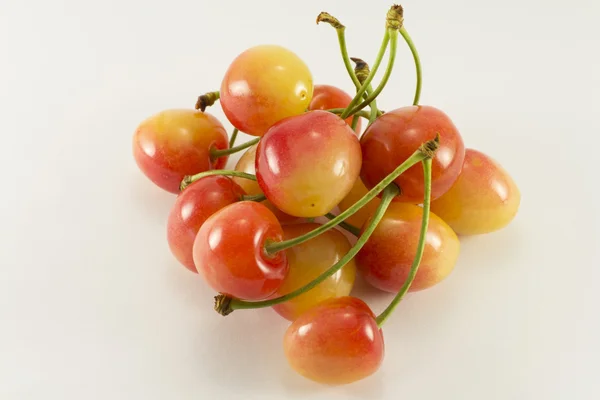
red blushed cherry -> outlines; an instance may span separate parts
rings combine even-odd
[[[197,233],[204,222],[212,215],[221,209],[242,199],[245,194],[244,190],[231,179],[225,176],[208,176],[195,181],[179,194],[169,215],[167,223],[167,238],[170,249],[174,256],[188,269],[193,272],[197,272],[193,259],[193,246]]]
[[[289,266],[284,250],[271,255],[264,251],[265,243],[283,241],[283,230],[278,220],[269,209],[262,204],[250,201],[242,201],[227,206],[211,216],[202,225],[195,239],[193,250],[194,263],[199,273],[214,290],[234,298],[249,300],[258,300],[265,299],[274,293],[281,285],[287,274]]]
[[[228,157],[222,157],[212,160],[210,154],[211,149],[219,150],[228,148],[228,136],[222,124],[213,116],[199,111],[184,109],[164,110],[152,116],[141,123],[136,130],[133,139],[133,152],[136,163],[145,175],[158,186],[172,193],[179,193],[179,186],[184,176],[195,174],[212,169],[220,169],[226,165]]]
[[[355,133],[340,117],[329,112],[317,110],[285,119],[274,125],[263,137],[259,143],[256,154],[256,174],[258,183],[266,196],[277,208],[290,215],[309,218],[321,216],[332,210],[351,190],[358,176],[362,159],[359,141]]]
[[[293,369],[304,377],[320,383],[339,385],[361,380],[375,373],[382,363],[384,355],[384,340],[382,331],[378,327],[374,313],[363,301],[355,297],[345,296],[324,301],[301,315],[289,326],[284,337],[284,349],[287,360]]]
[[[325,110],[339,108],[346,108],[351,102],[353,98],[346,92],[334,86],[328,85],[315,85],[314,88],[312,100],[308,108],[310,110]],[[358,135],[361,131],[361,119],[359,118],[355,131]],[[353,117],[348,117],[345,121],[351,127]]]
[[[457,179],[461,171],[465,155],[465,148],[461,135],[449,117],[440,110],[430,106],[409,106],[387,112],[377,119],[364,133],[361,140],[363,159],[361,174],[362,181],[368,189],[372,188],[415,152],[422,143],[434,139],[438,133],[440,137],[439,147],[432,160],[432,199],[438,198],[448,191]],[[394,201],[414,203],[422,203],[424,193],[424,182],[422,166],[418,164],[409,169],[394,181],[401,188],[401,193]]]

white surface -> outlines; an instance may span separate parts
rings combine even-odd
[[[165,239],[165,220],[174,197],[154,187],[136,168],[131,153],[131,134],[144,117],[165,108],[192,106],[198,93],[218,89],[225,67],[239,52],[258,43],[277,43],[295,50],[311,67],[316,83],[330,83],[352,90],[340,58],[333,29],[314,25],[318,12],[327,10],[346,23],[350,53],[372,61],[381,40],[385,12],[392,3],[377,0],[350,7],[342,1],[167,1],[0,0],[0,125],[2,186],[0,200],[0,399],[360,399],[598,399],[600,291],[598,168],[590,155],[598,152],[599,77],[598,73],[599,7],[596,1],[508,0],[503,2],[406,0],[406,25],[421,53],[424,69],[423,103],[443,108],[455,121],[468,145],[491,154],[512,173],[524,196],[518,218],[502,232],[466,240],[455,273],[433,289],[409,296],[385,326],[386,354],[384,365],[375,376],[350,386],[331,388],[310,383],[289,370],[282,352],[282,336],[287,324],[270,310],[237,312],[224,319],[212,310],[212,291],[171,257]],[[405,105],[413,98],[414,68],[407,48],[401,40],[397,69],[379,103],[384,110]],[[372,308],[380,311],[391,297],[366,291]],[[219,106],[209,111],[222,116]]]

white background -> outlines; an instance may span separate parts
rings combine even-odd
[[[0,399],[397,399],[600,399],[600,362],[599,205],[597,167],[600,104],[598,2],[592,0],[404,1],[406,25],[420,51],[424,69],[423,103],[441,108],[453,118],[467,145],[492,155],[511,173],[523,192],[519,216],[504,231],[463,241],[460,259],[452,276],[434,288],[408,297],[385,326],[386,355],[383,367],[369,379],[344,387],[324,387],[305,380],[290,370],[282,353],[282,337],[287,324],[271,310],[239,311],[224,319],[212,310],[212,293],[199,278],[178,265],[168,251],[164,223],[175,198],[152,185],[136,168],[131,151],[131,137],[138,122],[163,108],[192,107],[198,94],[218,88],[226,66],[244,49],[261,43],[276,43],[292,49],[310,65],[316,83],[329,83],[353,90],[340,59],[334,29],[314,22],[319,11],[328,11],[346,23],[350,53],[372,62],[381,40],[388,1],[302,1],[0,0]],[[384,110],[407,105],[413,97],[414,69],[408,49],[401,40],[397,68],[379,102]],[[391,298],[357,285],[357,291],[379,312]],[[223,117],[218,105],[209,111]]]

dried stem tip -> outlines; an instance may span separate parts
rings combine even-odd
[[[398,5],[393,5],[388,12],[386,18],[386,28],[391,29],[399,30],[403,25],[403,10],[402,6]]]
[[[192,182],[192,177],[190,176],[184,176],[184,177],[180,184],[180,191],[182,191],[186,189]]]
[[[321,12],[318,16],[316,21],[318,25],[320,22],[324,22],[328,23],[337,30],[344,29],[345,27],[339,20],[328,13],[326,12]]]
[[[220,97],[220,93],[218,91],[216,92],[210,92],[199,96],[194,109],[198,110],[198,109],[204,112],[206,108],[213,105]]]
[[[214,307],[215,311],[216,311],[223,316],[226,316],[232,312],[233,312],[233,310],[230,306],[232,298],[222,294],[218,295],[214,297],[215,302]]]
[[[440,137],[439,133],[437,133],[435,138],[432,140],[426,142],[421,145],[420,150],[423,153],[429,158],[433,158],[439,146],[440,141]]]
[[[368,64],[363,60],[359,58],[357,58],[351,57],[350,59],[356,64],[354,70],[357,78],[361,84],[366,80],[370,73],[370,69]]]

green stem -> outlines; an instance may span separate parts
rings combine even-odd
[[[363,60],[359,58],[350,58],[355,64],[355,72],[359,82],[363,82],[368,78],[370,71],[368,64]],[[379,114],[377,103],[374,98],[369,104],[370,110],[369,121],[368,125],[371,125],[376,119]],[[370,84],[365,92],[365,98],[369,98],[369,96],[373,91],[372,85]]]
[[[359,200],[349,208],[333,219],[310,232],[298,237],[284,241],[270,243],[265,246],[265,252],[268,254],[273,254],[309,240],[330,229],[360,210],[363,206],[373,199],[399,176],[409,168],[427,158],[431,158],[437,149],[439,142],[439,134],[435,139],[425,143],[399,166],[375,186]]]
[[[360,230],[359,228],[352,225],[343,221],[339,223],[340,228],[341,227],[355,236],[360,236]],[[337,217],[335,215],[331,213],[326,213],[325,217],[331,220]]]
[[[386,70],[382,79],[380,83],[374,91],[372,91],[368,98],[359,105],[351,110],[347,115],[352,115],[357,112],[369,105],[373,102],[382,91],[386,85],[391,75],[394,65],[396,56],[397,48],[397,31],[392,29],[391,29],[389,33],[390,39],[390,52],[387,65]]]
[[[354,114],[355,115],[359,115],[357,116],[367,119],[371,118],[370,117],[370,112],[364,111],[361,110]],[[344,108],[336,108],[332,109],[328,109],[324,111],[326,111],[339,115],[343,113],[346,109]]]
[[[239,131],[237,128],[235,128],[232,133],[231,137],[229,141],[229,148],[233,148]]]
[[[303,294],[312,289],[334,274],[344,266],[357,254],[367,241],[384,215],[393,198],[399,193],[399,189],[394,183],[385,188],[382,198],[382,200],[366,228],[353,247],[336,263],[315,279],[302,287],[282,296],[264,301],[251,302],[235,299],[228,301],[223,300],[224,295],[217,296],[216,301],[216,307],[218,312],[225,315],[236,309],[251,309],[269,307],[273,305],[285,302]],[[224,305],[226,309],[221,309]]]
[[[232,148],[224,149],[221,150],[211,149],[210,153],[211,159],[215,160],[214,159],[232,154],[248,148],[259,142],[260,138],[255,139],[250,141]]]
[[[385,321],[394,310],[408,291],[415,278],[423,256],[430,214],[431,188],[431,172],[432,160],[430,159],[423,160],[424,184],[424,196],[422,222],[416,254],[407,278],[400,290],[389,305],[376,319],[378,326],[381,327]]]
[[[265,200],[266,200],[266,196],[263,194],[259,194],[255,195],[243,195],[241,200],[244,201],[248,201],[261,202]]]
[[[372,69],[369,75],[365,81],[357,92],[355,96],[344,112],[341,116],[343,120],[348,117],[351,110],[355,107],[357,103],[363,96],[365,92],[368,88],[376,73],[387,49],[388,44],[390,40],[390,33],[392,30],[386,28],[385,34],[378,54]]]
[[[239,177],[251,180],[256,181],[256,176],[254,175],[243,172],[232,170],[209,170],[193,175],[189,176],[185,176],[180,185],[180,190],[182,191],[194,182],[205,177],[218,175]]]
[[[354,130],[356,130],[360,116],[359,116],[355,114],[353,117],[351,125],[351,129]]]
[[[413,105],[418,105],[420,97],[422,84],[422,71],[420,59],[416,47],[408,33],[404,27],[400,28],[400,32],[402,36],[405,40],[410,49],[415,63],[417,79],[417,82],[415,94],[413,102]]]
[[[213,105],[220,97],[220,93],[219,91],[215,91],[213,92],[209,92],[198,97],[195,107],[196,110],[200,109],[203,113],[204,112],[206,108]]]

